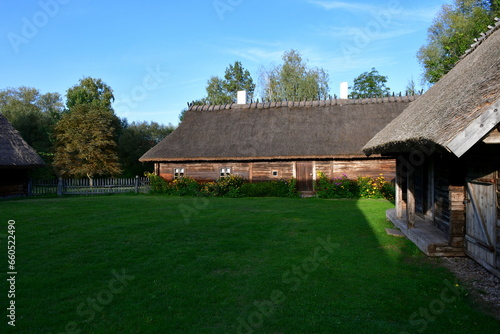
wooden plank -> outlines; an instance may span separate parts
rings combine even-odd
[[[398,172],[396,176],[396,184],[395,182],[396,189],[395,197],[396,207],[396,215],[399,220],[403,217],[403,209],[404,205],[403,194],[403,185],[404,179],[401,173]],[[400,163],[398,158],[398,160],[398,166]]]
[[[477,118],[468,125],[465,129],[460,132],[448,143],[447,148],[459,158],[500,123],[500,99],[493,104]]]
[[[396,163],[395,159],[361,159],[359,160],[334,160],[333,165],[331,178],[341,177],[345,174],[351,179],[355,179],[360,176],[378,178],[382,173],[388,182],[396,178]]]
[[[476,227],[475,233],[469,236],[473,238],[478,240],[478,245],[481,245],[491,251],[494,251],[494,249],[490,232],[488,229],[488,224],[490,221],[489,217],[484,215],[483,211],[480,206],[485,203],[480,203],[478,200],[479,197],[482,201],[487,201],[490,199],[482,196],[480,197],[476,196],[474,188],[469,181],[467,184],[467,189],[470,197],[469,198],[474,217],[469,220],[468,223],[476,222],[478,224],[474,224],[470,227]],[[481,234],[486,238],[483,240],[479,240],[479,234]]]
[[[407,178],[407,215],[408,223],[407,221],[408,227],[409,229],[414,227],[415,225],[415,209],[416,211],[415,202],[415,197],[414,192],[415,194],[414,176],[413,174],[409,174]]]
[[[432,221],[434,220],[435,210],[435,181],[434,183],[435,176],[435,172],[434,174],[435,169],[434,160],[433,158],[429,158],[428,162],[427,171],[427,178],[428,176],[427,183],[428,181],[427,188],[427,197],[426,210],[425,215],[431,219]]]

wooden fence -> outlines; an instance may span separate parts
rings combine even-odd
[[[64,178],[45,180],[32,180],[29,185],[29,196],[35,196],[52,194],[63,195],[84,195],[107,194],[128,193],[126,192],[145,193],[151,189],[149,188],[150,181],[148,177],[140,177],[136,176],[135,178],[116,178],[94,179],[91,180],[87,178],[83,179],[62,179]]]

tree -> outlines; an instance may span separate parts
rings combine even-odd
[[[255,85],[249,71],[244,69],[240,61],[235,61],[234,65],[230,64],[228,68],[226,68],[224,78],[221,78],[217,76],[213,76],[208,80],[206,90],[208,96],[196,102],[203,104],[226,104],[235,102],[237,98],[237,92],[243,90],[247,91],[247,96],[250,100],[254,95]]]
[[[495,16],[500,14],[500,0],[454,0],[453,5],[444,5],[431,26],[428,30],[428,40],[427,44],[421,47],[417,53],[417,57],[424,69],[423,77],[422,79],[423,83],[435,83],[444,75],[451,70],[459,59],[481,33],[487,30],[488,25],[492,23]]]
[[[54,165],[58,168],[61,175],[80,177],[86,176],[92,181],[95,176],[114,175],[118,175],[121,171],[118,161],[117,146],[115,139],[115,130],[112,125],[113,115],[111,111],[104,107],[91,104],[79,104],[72,107],[70,112],[65,114],[58,123],[55,129],[56,135],[56,152],[54,160]]]
[[[112,102],[114,102],[113,90],[100,79],[96,79],[89,77],[85,78],[81,79],[79,84],[74,86],[67,91],[66,98],[67,99],[66,106],[68,110],[77,105],[86,104],[102,107],[112,111]]]
[[[112,89],[100,79],[86,78],[80,80],[80,84],[67,90],[67,111],[56,126],[56,150],[54,164],[60,170],[60,174],[79,177],[86,176],[92,180],[95,176],[108,175],[115,175],[120,173],[120,166],[118,160],[118,148],[117,143],[122,126],[122,122],[115,114],[111,106],[114,97]]]
[[[327,72],[321,68],[309,68],[307,64],[302,58],[299,52],[293,49],[284,53],[282,57],[283,63],[268,70],[262,67],[260,76],[262,88],[262,95],[263,99],[276,101],[291,100],[299,101],[300,100],[310,100],[314,99],[319,100],[327,98],[329,93],[329,85],[328,87],[329,76]]]
[[[354,83],[352,87],[349,87],[352,91],[349,98],[360,98],[377,97],[381,97],[390,93],[390,88],[385,86],[387,82],[388,77],[380,75],[378,71],[373,67],[370,72],[365,72],[360,75],[354,79]]]
[[[149,123],[145,122],[138,123],[134,122],[125,126],[120,136],[119,143],[119,154],[121,165],[123,168],[123,175],[127,177],[132,177],[136,175],[142,175],[146,172],[151,172],[153,167],[153,163],[143,163],[139,162],[139,158],[150,149],[157,144],[173,131],[174,131],[174,126],[170,124],[167,126],[153,122]]]
[[[417,95],[418,93],[416,84],[413,78],[413,76],[408,82],[406,87],[406,91],[407,95]]]
[[[18,88],[9,88],[4,90],[0,90],[0,111],[20,133],[24,140],[41,155],[45,157],[53,153],[53,144],[51,139],[51,135],[55,125],[60,118],[63,112],[63,105],[61,96],[57,93],[51,93],[41,94],[38,89],[26,87],[20,87]]]

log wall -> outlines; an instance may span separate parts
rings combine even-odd
[[[183,168],[185,172],[184,176],[191,177],[202,182],[214,181],[220,178],[220,168],[231,168],[231,173],[237,175],[241,176],[252,182],[257,182],[284,179],[296,178],[296,161],[257,161],[253,162],[198,162],[158,163],[154,171],[168,181],[174,180],[174,170]],[[323,172],[330,180],[347,174],[348,178],[355,179],[359,176],[379,177],[382,174],[387,181],[393,181],[395,177],[395,159],[378,159],[322,160],[314,161],[314,178],[316,178],[316,173],[319,171]]]

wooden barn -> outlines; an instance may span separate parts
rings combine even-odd
[[[35,151],[35,150],[26,143],[19,133],[8,121],[4,116],[0,114],[0,197],[22,196],[28,194],[29,169],[40,167],[46,164],[41,158]]]
[[[457,256],[468,255],[500,277],[500,212],[499,208],[500,184],[500,22],[466,52],[451,71],[416,101],[411,104],[403,113],[380,132],[363,148],[366,154],[382,154],[397,158],[397,179],[396,209],[387,211],[388,218],[397,226],[429,256]]]
[[[340,99],[320,101],[237,104],[217,106],[192,106],[185,114],[184,119],[177,129],[156,146],[142,156],[140,161],[155,162],[155,172],[167,180],[188,176],[201,181],[213,181],[231,174],[237,174],[253,182],[297,178],[299,190],[303,192],[313,191],[313,183],[319,170],[330,178],[341,177],[344,173],[353,178],[360,176],[378,176],[382,174],[389,179],[395,178],[395,159],[378,156],[366,157],[361,150],[365,143],[386,125],[403,111],[417,97],[411,96],[356,100]]]

